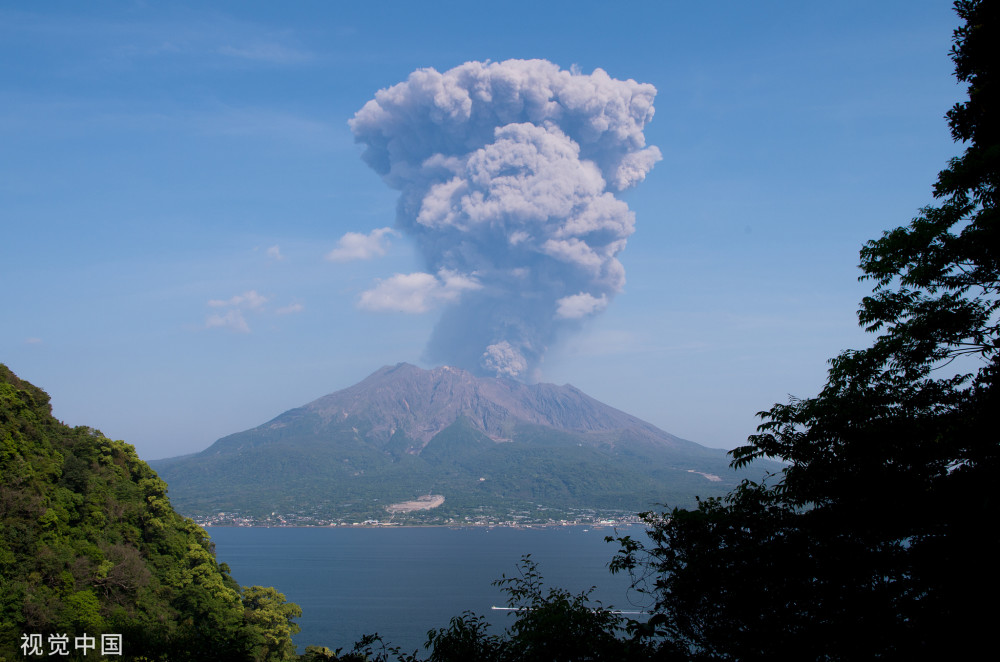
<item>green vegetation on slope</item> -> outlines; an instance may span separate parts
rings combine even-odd
[[[584,508],[629,515],[665,502],[694,506],[696,496],[721,496],[745,477],[760,478],[767,470],[778,471],[779,463],[734,473],[723,450],[696,447],[676,449],[629,437],[626,432],[584,432],[559,430],[543,425],[517,423],[510,431],[511,441],[496,443],[461,416],[431,439],[418,455],[406,450],[416,443],[398,431],[382,448],[366,440],[367,429],[353,420],[326,426],[317,414],[295,409],[270,424],[226,437],[199,454],[152,462],[158,473],[170,482],[173,504],[187,516],[202,517],[224,512],[260,517],[275,512],[282,514],[307,513],[318,518],[351,522],[387,518],[385,506],[430,493],[445,495],[443,507],[408,515],[408,522],[456,520],[483,514],[504,519],[526,512],[541,520]],[[720,476],[718,481],[707,479],[706,474]]]
[[[121,634],[125,659],[174,660],[278,660],[294,652],[290,636],[299,629],[290,620],[302,612],[272,588],[252,587],[241,589],[216,559],[206,531],[174,512],[166,495],[167,487],[125,442],[110,440],[88,427],[69,428],[52,417],[47,393],[20,379],[0,363],[0,660],[22,659],[23,635],[41,635],[44,653],[49,653],[49,635],[68,635],[68,659],[76,659],[75,637]]]
[[[577,514],[591,512],[613,517],[630,516],[664,501],[693,507],[696,497],[722,496],[743,478],[757,479],[782,465],[762,463],[740,472],[731,469],[725,450],[704,448],[595,400],[570,385],[526,384],[500,378],[482,378],[448,366],[429,370],[402,363],[383,367],[359,383],[285,412],[258,427],[226,436],[201,453],[151,462],[151,466],[170,484],[173,504],[184,514],[214,522],[268,518],[274,513],[296,523],[345,523],[386,518],[386,506],[433,493],[446,497],[441,508],[394,516],[409,523],[456,523],[497,519],[541,522],[576,518]]]

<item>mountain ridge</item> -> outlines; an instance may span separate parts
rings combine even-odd
[[[495,441],[509,441],[505,434],[511,420],[585,432],[611,431],[626,428],[664,435],[679,442],[691,443],[664,432],[644,421],[596,400],[569,384],[560,386],[548,383],[527,384],[506,378],[482,378],[460,369],[447,366],[426,370],[405,362],[390,366],[385,366],[355,385],[313,400],[301,408],[315,412],[329,420],[337,413],[349,417],[361,404],[371,411],[372,406],[389,421],[403,422],[386,407],[373,401],[380,390],[387,391],[385,384],[389,378],[397,385],[408,381],[410,398],[422,396],[426,392],[425,402],[410,403],[405,397],[401,402],[407,412],[421,411],[425,414],[420,420],[426,427],[403,426],[424,444],[454,421],[458,415],[465,415],[477,423],[480,430]],[[389,436],[397,429],[387,422],[385,426],[376,426],[373,431],[390,429]],[[398,404],[399,389],[392,392],[390,404]],[[354,406],[344,407],[345,400]]]
[[[308,512],[325,521],[346,521],[355,517],[379,518],[387,501],[407,501],[433,490],[446,496],[446,505],[423,517],[464,520],[472,512],[508,513],[528,509],[610,508],[634,513],[666,500],[676,505],[693,503],[696,496],[719,496],[737,483],[740,477],[729,469],[725,451],[707,448],[667,433],[636,417],[602,403],[570,385],[526,384],[509,379],[478,377],[449,365],[427,370],[405,363],[382,367],[358,383],[285,412],[256,427],[224,437],[198,454],[150,462],[171,486],[173,501],[194,516],[215,511],[245,513]]]

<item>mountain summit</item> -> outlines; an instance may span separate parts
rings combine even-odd
[[[150,463],[170,485],[172,502],[189,515],[223,512],[254,516],[279,513],[297,520],[342,521],[393,516],[424,521],[461,521],[478,516],[547,519],[554,513],[597,511],[639,512],[657,503],[690,504],[696,496],[712,496],[726,491],[741,478],[729,469],[726,453],[684,440],[592,398],[570,385],[528,384],[502,378],[483,378],[449,366],[426,370],[404,363],[384,367],[355,385],[286,412],[261,426],[222,438],[202,453]]]
[[[558,386],[544,383],[530,385],[509,379],[477,377],[463,370],[447,366],[427,370],[405,363],[384,367],[356,385],[318,399],[297,410],[287,412],[270,423],[270,427],[285,425],[283,419],[295,417],[295,412],[317,415],[329,425],[348,420],[367,429],[366,437],[375,445],[383,445],[399,432],[413,442],[406,451],[418,454],[436,435],[464,416],[475,428],[496,442],[511,441],[516,428],[521,425],[536,425],[578,433],[627,432],[638,438],[656,439],[671,445],[691,445],[647,423],[593,399],[571,385]]]

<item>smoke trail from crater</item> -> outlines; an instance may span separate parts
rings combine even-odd
[[[358,142],[364,145],[363,160],[400,193],[395,226],[414,239],[426,262],[427,273],[398,274],[383,280],[361,297],[362,308],[421,312],[437,305],[445,308],[427,347],[428,358],[483,374],[525,378],[533,375],[547,348],[565,331],[606,308],[625,283],[624,269],[617,258],[634,228],[634,214],[614,194],[641,182],[661,154],[655,146],[646,146],[643,130],[653,115],[654,86],[610,78],[601,68],[588,75],[562,69],[546,60],[511,60],[497,63],[469,62],[443,73],[428,68],[415,71],[404,82],[380,91],[348,122]]]

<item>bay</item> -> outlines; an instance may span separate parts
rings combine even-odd
[[[388,643],[405,651],[422,650],[428,630],[447,626],[449,620],[467,610],[486,616],[498,634],[515,618],[512,614],[491,610],[491,606],[507,606],[505,593],[490,583],[502,575],[517,576],[519,559],[528,553],[537,564],[546,587],[558,587],[576,593],[596,586],[591,598],[624,611],[638,609],[626,575],[610,575],[607,566],[618,546],[604,541],[605,536],[615,534],[613,529],[596,527],[560,527],[531,529],[474,527],[461,529],[438,527],[386,528],[264,528],[212,527],[207,529],[216,546],[217,559],[229,565],[233,576],[241,585],[273,586],[304,611],[297,621],[302,631],[293,639],[301,652],[308,644],[348,650],[362,635],[377,632]],[[619,534],[643,538],[641,527],[618,528]]]

